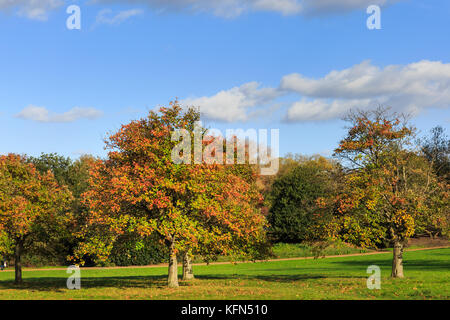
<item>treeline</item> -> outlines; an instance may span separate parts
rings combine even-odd
[[[172,287],[178,286],[177,265],[182,262],[184,280],[193,279],[192,257],[200,256],[206,261],[213,261],[221,254],[233,259],[263,259],[271,256],[271,244],[278,243],[322,242],[339,239],[357,246],[372,248],[394,247],[393,277],[403,277],[402,256],[403,246],[410,237],[426,234],[432,237],[449,235],[449,212],[448,185],[450,177],[450,141],[441,127],[435,128],[421,140],[405,118],[382,108],[367,112],[357,111],[348,115],[349,131],[337,147],[333,157],[289,155],[280,159],[280,170],[276,176],[259,176],[257,166],[249,164],[194,163],[194,156],[182,149],[176,156],[192,160],[190,165],[173,163],[173,151],[178,142],[173,140],[172,133],[184,129],[192,133],[200,115],[193,107],[185,111],[175,102],[169,106],[124,126],[106,139],[107,158],[101,159],[86,155],[74,161],[57,154],[43,154],[37,158],[12,154],[0,157],[0,255],[13,261],[16,269],[16,283],[22,282],[21,263],[36,265],[56,264],[111,265],[144,265],[169,261],[168,284]],[[207,135],[207,129],[203,128],[204,140],[201,148],[217,156],[218,150],[211,147],[213,139]],[[195,148],[191,138],[190,151]]]

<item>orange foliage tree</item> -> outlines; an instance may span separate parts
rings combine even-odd
[[[128,233],[144,238],[156,233],[169,250],[169,265],[168,286],[178,287],[177,266],[177,255],[185,252],[191,253],[212,254],[236,254],[249,253],[254,246],[263,242],[265,219],[259,212],[258,205],[262,200],[260,195],[250,182],[234,172],[231,167],[215,163],[174,163],[171,154],[178,142],[171,139],[173,131],[185,129],[193,133],[195,124],[199,119],[199,113],[192,108],[184,112],[176,101],[167,108],[160,108],[159,113],[151,111],[148,117],[125,125],[107,139],[108,158],[104,161],[96,161],[91,170],[90,189],[85,195],[85,202],[89,209],[87,223],[79,232],[87,241],[83,242],[74,258],[79,260],[86,254],[92,254],[101,259],[107,258],[117,237]]]
[[[25,157],[13,154],[0,157],[0,252],[7,255],[13,255],[15,263],[15,283],[19,285],[22,281],[21,255],[33,246],[34,242],[39,241],[50,241],[50,231],[58,232],[58,226],[62,228],[69,218],[69,214],[65,214],[64,210],[71,203],[72,195],[66,187],[59,186],[52,173],[40,174],[33,165],[29,163]],[[45,240],[41,236],[47,237]]]

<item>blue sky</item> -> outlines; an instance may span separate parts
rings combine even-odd
[[[186,105],[200,105],[206,125],[220,129],[251,128],[280,128],[280,153],[330,154],[344,133],[344,123],[339,119],[351,107],[370,108],[378,104],[390,105],[394,110],[414,113],[413,121],[423,133],[437,125],[450,128],[450,2],[443,0],[416,1],[362,0],[212,0],[207,1],[109,0],[74,1],[54,0],[0,0],[0,134],[4,138],[0,146],[0,153],[14,152],[38,155],[42,152],[57,152],[74,158],[83,152],[104,156],[103,139],[107,133],[118,129],[120,125],[144,116],[148,110],[167,103],[177,97]],[[81,8],[81,30],[68,30],[66,26],[66,8],[74,3]],[[381,30],[368,30],[366,7],[378,3],[381,7]]]

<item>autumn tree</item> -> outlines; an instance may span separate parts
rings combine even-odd
[[[385,240],[390,241],[393,245],[392,277],[403,277],[403,249],[406,242],[414,233],[424,214],[433,214],[429,202],[436,197],[446,197],[433,172],[423,165],[423,158],[419,157],[415,151],[412,142],[416,130],[409,125],[406,117],[394,113],[390,114],[388,109],[380,108],[374,111],[365,112],[361,111],[350,113],[346,119],[351,123],[347,136],[342,140],[335,152],[349,168],[343,182],[343,187],[332,203],[335,215],[332,225],[336,226],[337,233],[346,241],[365,246],[377,247]]]
[[[65,187],[59,185],[51,172],[40,174],[32,164],[27,161],[26,157],[13,154],[5,156],[0,156],[0,248],[3,254],[14,256],[15,268],[15,283],[19,285],[22,281],[21,256],[27,251],[32,249],[36,242],[46,242],[53,232],[58,232],[61,226],[67,223],[67,216],[59,214],[70,202],[72,198],[70,191]]]
[[[168,286],[173,287],[178,286],[177,266],[177,255],[185,252],[230,254],[239,250],[244,251],[250,239],[257,239],[262,235],[265,221],[253,204],[260,197],[243,178],[232,174],[225,166],[215,163],[174,163],[172,154],[179,141],[172,140],[172,134],[178,130],[185,130],[190,133],[194,132],[195,123],[199,120],[199,114],[193,107],[184,112],[176,101],[167,108],[162,108],[157,112],[151,111],[147,118],[134,121],[124,126],[105,141],[109,151],[107,160],[95,162],[91,170],[90,189],[85,195],[85,202],[89,208],[89,218],[88,223],[82,232],[87,240],[80,246],[77,258],[89,253],[104,259],[110,254],[114,242],[122,235],[130,234],[145,238],[155,233],[167,247],[169,254],[169,265]]]

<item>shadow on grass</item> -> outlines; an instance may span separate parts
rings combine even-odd
[[[124,276],[120,277],[90,277],[82,278],[82,289],[97,288],[139,288],[144,289],[157,288],[162,289],[167,288],[167,276]],[[22,285],[15,285],[13,280],[6,280],[0,281],[0,290],[8,289],[46,291],[59,292],[63,292],[67,290],[66,285],[67,278],[61,277],[38,277],[34,278],[25,278]],[[243,275],[239,274],[233,275],[225,275],[217,274],[215,275],[196,275],[196,279],[205,280],[259,280],[271,282],[287,283],[295,281],[328,278],[328,276],[322,275],[299,274],[295,275]],[[189,286],[192,284],[180,281],[180,286]]]
[[[106,288],[110,287],[119,288],[140,288],[144,289],[155,288],[165,288],[167,284],[167,276],[124,276],[120,277],[88,277],[82,278],[82,289],[97,288]],[[62,292],[68,289],[66,286],[67,279],[66,277],[38,277],[34,278],[25,278],[22,285],[15,285],[13,280],[8,280],[0,281],[0,290],[5,289],[33,290],[40,291]]]
[[[370,265],[377,265],[383,268],[391,269],[391,260],[381,259],[374,259],[367,260],[351,260],[329,261],[327,262],[335,266],[330,268],[314,268],[314,273],[305,273],[295,268],[287,268],[267,269],[261,272],[264,274],[244,274],[240,273],[228,274],[196,274],[196,278],[200,280],[257,280],[270,282],[287,283],[319,279],[367,278],[365,274],[358,275],[354,271],[350,274],[345,274],[345,270],[350,268],[353,271],[364,270]],[[148,276],[116,276],[94,277],[82,277],[82,288],[86,289],[93,288],[133,288],[148,289],[152,288],[165,289],[167,284],[167,275],[150,275]],[[4,280],[0,281],[0,290],[5,289],[11,289],[44,291],[63,292],[66,290],[66,285],[67,277],[26,277],[22,285],[16,286],[12,280]],[[450,268],[450,263],[446,260],[435,260],[409,259],[405,258],[404,265],[406,270],[423,271],[438,271],[447,272]],[[189,286],[192,284],[180,281],[180,286]]]
[[[196,279],[213,280],[261,280],[271,282],[277,282],[284,283],[303,280],[318,279],[327,278],[327,276],[321,275],[316,275],[302,274],[300,275],[241,275],[196,275]]]

